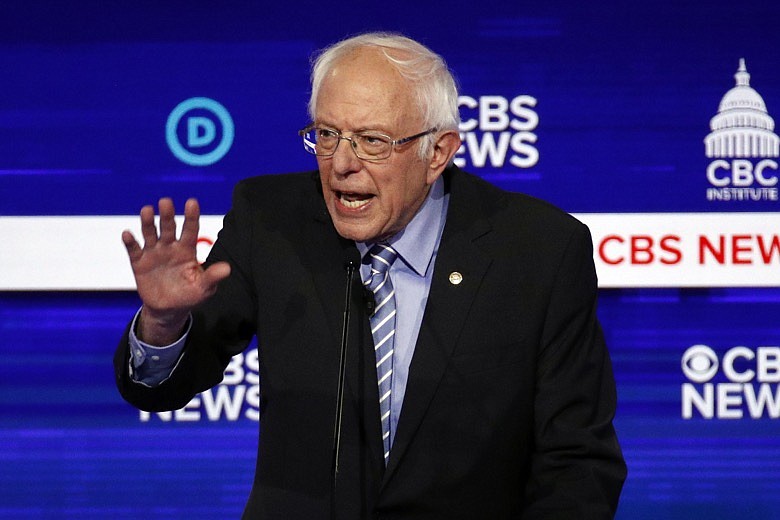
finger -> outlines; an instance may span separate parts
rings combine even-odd
[[[187,200],[184,211],[185,217],[182,229],[180,240],[183,244],[195,248],[196,248],[199,231],[199,224],[200,210],[199,205],[196,199],[192,198]]]
[[[129,230],[125,230],[122,234],[122,240],[126,248],[131,264],[136,262],[142,255],[143,251],[133,235]]]
[[[203,273],[203,289],[205,293],[211,295],[216,291],[218,283],[229,276],[231,271],[231,268],[229,263],[223,261],[215,263],[208,267]]]
[[[140,213],[141,225],[141,230],[145,245],[152,247],[157,243],[157,229],[154,220],[154,208],[150,204],[142,208]]]
[[[172,200],[169,198],[161,198],[158,203],[160,218],[160,241],[164,243],[172,243],[176,238],[176,233],[175,210]]]

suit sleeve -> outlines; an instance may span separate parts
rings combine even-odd
[[[233,207],[224,219],[223,227],[205,265],[220,261],[228,261],[232,267],[230,276],[221,282],[216,294],[192,312],[192,323],[179,363],[168,379],[156,386],[151,387],[134,381],[129,372],[129,337],[130,325],[126,328],[114,356],[114,366],[117,386],[123,398],[140,409],[155,412],[179,409],[184,406],[197,394],[217,384],[222,380],[224,371],[231,358],[245,349],[256,330],[255,321],[257,302],[253,288],[251,263],[252,211],[241,182],[234,192]]]
[[[616,390],[610,361],[605,342],[596,314],[597,286],[590,233],[584,225],[578,224],[569,241],[555,277],[545,318],[536,371],[535,411],[534,426],[535,445],[530,476],[526,491],[526,519],[581,518],[608,519],[614,516],[626,471],[625,465],[612,423],[616,407]]]

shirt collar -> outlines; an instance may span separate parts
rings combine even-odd
[[[395,249],[401,259],[420,276],[425,276],[442,232],[446,211],[446,201],[443,178],[441,175],[433,184],[422,206],[405,228],[385,242]],[[373,243],[355,242],[363,259]]]

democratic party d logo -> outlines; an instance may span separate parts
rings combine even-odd
[[[171,151],[178,159],[187,164],[195,166],[208,166],[220,160],[228,152],[232,145],[234,137],[234,126],[231,116],[225,107],[213,99],[202,97],[194,97],[184,101],[175,107],[169,116],[166,125],[166,141]]]

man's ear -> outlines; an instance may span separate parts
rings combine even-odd
[[[461,141],[459,133],[454,130],[445,131],[438,135],[433,148],[433,152],[429,163],[428,178],[429,184],[433,183],[448,165],[461,145]]]

